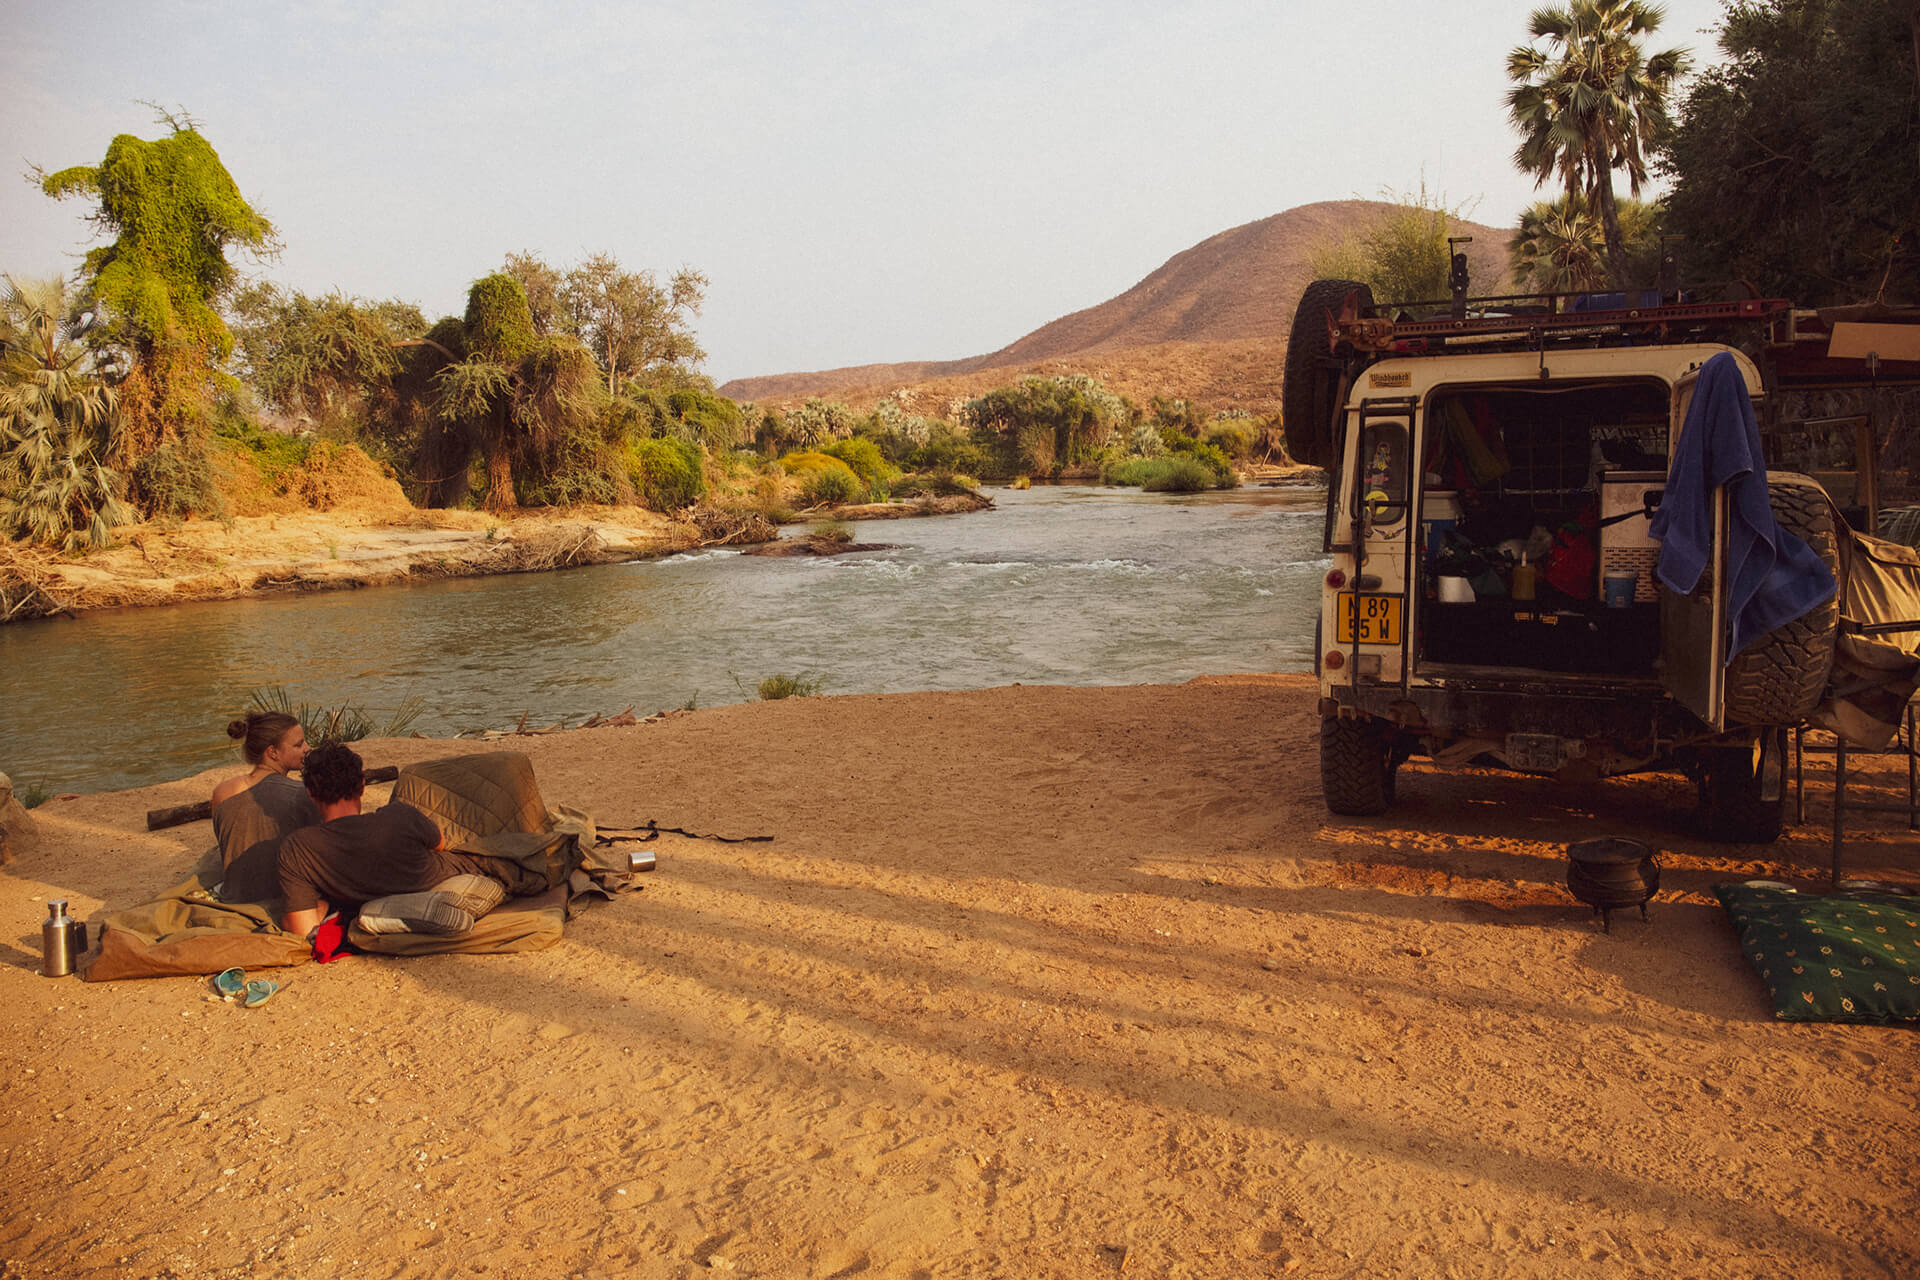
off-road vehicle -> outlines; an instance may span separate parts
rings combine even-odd
[[[1697,778],[1705,829],[1717,838],[1766,841],[1780,833],[1788,729],[1813,712],[1829,681],[1839,609],[1831,600],[1728,657],[1726,491],[1715,492],[1713,557],[1697,588],[1685,596],[1664,588],[1654,572],[1660,549],[1648,531],[1702,366],[1721,352],[1735,360],[1759,415],[1772,508],[1780,523],[1833,567],[1842,519],[1871,532],[1877,518],[1872,425],[1864,416],[1810,417],[1802,390],[1920,373],[1916,326],[1882,344],[1905,358],[1888,362],[1861,348],[1890,328],[1797,309],[1779,299],[1693,301],[1673,290],[1606,296],[1466,297],[1464,257],[1456,257],[1453,298],[1424,306],[1378,308],[1363,284],[1316,280],[1301,297],[1288,347],[1282,412],[1293,457],[1329,469],[1324,544],[1330,555],[1316,627],[1322,788],[1328,809],[1349,816],[1383,813],[1394,800],[1396,768],[1410,756],[1568,777],[1595,778],[1679,766]]]

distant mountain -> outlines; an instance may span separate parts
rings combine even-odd
[[[874,391],[939,382],[955,386],[976,383],[979,372],[1064,361],[1092,372],[1093,363],[1112,368],[1120,352],[1175,343],[1232,344],[1233,363],[1242,363],[1249,343],[1262,347],[1283,344],[1301,291],[1311,278],[1308,256],[1319,246],[1362,234],[1397,206],[1385,202],[1349,200],[1309,204],[1219,233],[1180,253],[1124,293],[1098,305],[1057,319],[993,353],[956,360],[881,364],[736,379],[719,388],[722,393],[739,400],[782,400],[831,392]],[[1508,231],[1461,221],[1455,232],[1475,238],[1469,251],[1477,292],[1495,292],[1504,278]],[[1227,398],[1265,402],[1269,388],[1247,388],[1247,396]],[[1183,388],[1168,387],[1165,394],[1191,394]],[[1277,370],[1271,390],[1277,395]]]

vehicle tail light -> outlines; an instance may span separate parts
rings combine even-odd
[[[1345,655],[1338,650],[1330,650],[1323,657],[1323,665],[1326,669],[1333,670],[1341,669],[1345,662]]]
[[[1347,580],[1345,572],[1339,568],[1333,568],[1326,574],[1325,583],[1331,589],[1337,590],[1344,586]]]

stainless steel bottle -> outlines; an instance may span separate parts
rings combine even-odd
[[[65,976],[71,973],[73,961],[71,920],[66,913],[66,900],[50,900],[51,914],[42,926],[43,944],[43,977]]]

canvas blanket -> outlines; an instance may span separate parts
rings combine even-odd
[[[564,806],[551,814],[541,800],[530,761],[522,752],[496,752],[426,762],[402,769],[392,797],[415,805],[440,825],[451,847],[484,859],[515,897],[480,919],[468,933],[446,936],[348,933],[351,942],[365,950],[410,955],[440,952],[519,953],[559,942],[564,923],[586,904],[634,887],[626,854],[599,842],[592,817]],[[99,949],[81,960],[80,971],[86,981],[217,973],[229,967],[262,968],[303,963],[312,956],[308,941],[279,929],[269,904],[221,901],[221,852],[216,848],[204,856],[194,875],[153,901],[105,918]]]
[[[1836,511],[1841,567],[1841,629],[1828,696],[1810,719],[1814,725],[1831,730],[1855,745],[1874,750],[1885,748],[1898,732],[1908,703],[1920,685],[1920,628],[1874,635],[1861,635],[1859,627],[1874,624],[1920,623],[1920,550],[1846,529]]]

